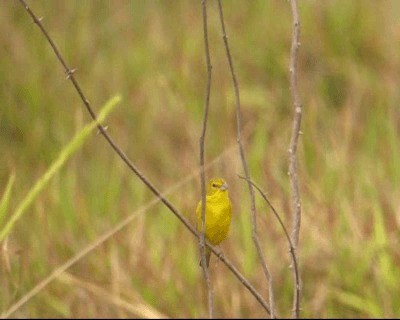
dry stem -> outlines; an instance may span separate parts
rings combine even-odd
[[[208,38],[207,11],[207,0],[202,0],[203,29],[204,36],[205,52],[207,72],[207,80],[203,122],[202,131],[199,142],[200,146],[200,167],[201,189],[201,200],[202,204],[201,209],[201,233],[199,242],[201,258],[201,264],[208,291],[208,301],[209,319],[213,318],[213,294],[208,267],[206,263],[205,250],[205,223],[206,201],[205,181],[204,162],[204,149],[208,115],[210,98],[211,78],[211,74],[212,68],[210,58]]]
[[[218,0],[219,13],[225,48],[234,88],[235,95],[236,109],[237,131],[237,140],[239,148],[241,161],[248,185],[251,203],[252,236],[263,270],[268,282],[269,292],[269,299],[271,310],[270,317],[275,319],[274,304],[274,299],[272,282],[272,277],[267,266],[266,260],[263,254],[259,241],[257,231],[256,209],[254,192],[252,184],[250,182],[250,176],[245,154],[243,145],[241,139],[241,108],[239,87],[235,72],[232,58],[229,46],[228,39],[225,28],[225,25],[221,0]]]
[[[297,85],[297,64],[300,33],[300,25],[297,4],[296,0],[290,0],[293,19],[293,28],[290,58],[290,64],[289,68],[290,74],[290,88],[294,110],[294,114],[292,132],[289,149],[289,174],[292,197],[292,229],[291,240],[296,251],[298,247],[300,227],[301,223],[301,205],[299,192],[297,166],[297,152],[298,140],[300,133],[302,114],[302,106],[300,102]],[[292,316],[299,319],[300,311],[301,278],[299,284],[299,289],[294,291]]]

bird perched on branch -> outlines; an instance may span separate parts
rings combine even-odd
[[[207,186],[205,218],[205,238],[213,245],[217,245],[227,238],[229,231],[231,222],[232,208],[228,193],[228,186],[225,180],[221,178],[215,178],[210,180]],[[202,203],[201,199],[197,206],[196,212],[197,216],[197,231],[202,232]],[[205,248],[206,264],[208,268],[211,255],[211,250],[207,247]]]

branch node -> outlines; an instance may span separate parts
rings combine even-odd
[[[69,80],[74,73],[75,73],[77,69],[75,67],[74,69],[70,69],[66,70],[66,75],[67,73],[66,80]]]
[[[43,16],[36,19],[33,19],[32,23],[37,24],[43,20]]]
[[[108,130],[108,126],[101,126],[100,124],[100,128],[101,127],[103,131],[107,131]],[[99,129],[96,134],[97,135],[101,134],[103,132]]]

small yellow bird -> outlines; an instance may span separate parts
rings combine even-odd
[[[215,178],[210,180],[207,187],[205,219],[205,235],[207,240],[213,245],[217,245],[227,238],[230,228],[232,213],[232,207],[228,192],[228,186],[224,179],[220,178]],[[202,232],[202,203],[201,199],[197,206],[196,212],[197,216],[197,231]],[[207,246],[205,250],[207,268],[209,264],[211,253],[211,251]]]

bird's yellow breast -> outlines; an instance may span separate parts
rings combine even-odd
[[[227,237],[229,232],[231,222],[232,214],[232,209],[230,200],[227,192],[219,192],[219,193],[206,197],[206,201],[205,224],[206,229],[205,234],[208,241],[213,245],[217,245]],[[200,233],[201,229],[201,216],[202,208],[201,201],[198,204],[196,211],[197,217],[197,229]]]

